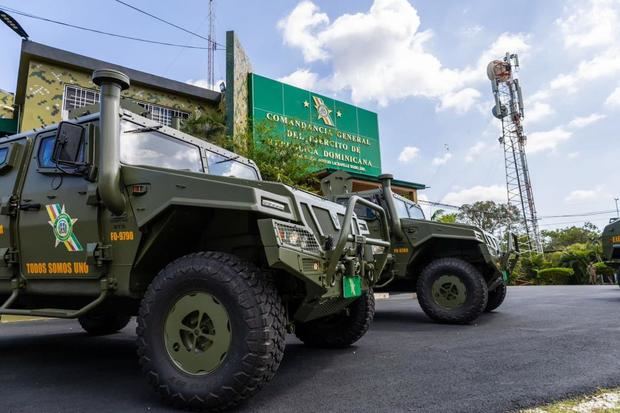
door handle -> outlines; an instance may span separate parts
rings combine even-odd
[[[19,209],[22,210],[40,210],[41,208],[41,204],[39,203],[24,203],[19,205]]]

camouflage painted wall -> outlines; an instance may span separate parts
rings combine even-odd
[[[12,106],[14,101],[14,97],[11,93],[0,90],[0,119],[13,119],[13,113]]]
[[[27,79],[26,92],[21,127],[22,131],[41,127],[61,121],[64,89],[66,84],[76,85],[85,88],[97,90],[97,86],[92,83],[91,78],[92,73],[79,71],[56,65],[31,60]],[[137,101],[149,103],[174,109],[197,114],[218,110],[216,103],[212,106],[205,101],[134,85],[129,88],[123,92],[123,96]]]
[[[226,105],[227,133],[231,136],[238,136],[246,131],[248,126],[249,108],[249,89],[248,85],[249,75],[252,71],[252,67],[250,61],[237,37],[233,31],[228,31],[226,39],[226,95],[225,93]]]

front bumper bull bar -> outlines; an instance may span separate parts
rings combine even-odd
[[[387,261],[390,249],[390,236],[387,215],[383,208],[378,205],[358,196],[352,196],[349,201],[342,224],[342,228],[337,241],[333,250],[329,252],[329,256],[326,273],[328,285],[332,285],[340,268],[342,258],[348,243],[361,244],[383,247],[384,252],[375,259],[373,270],[376,275],[381,273]],[[372,209],[377,213],[379,222],[381,227],[381,235],[382,239],[368,238],[362,235],[356,235],[352,234],[353,216],[354,210],[358,203]],[[362,262],[362,272],[366,262]],[[361,258],[363,261],[363,253]]]

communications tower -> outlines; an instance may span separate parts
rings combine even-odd
[[[507,53],[502,60],[494,60],[487,65],[487,75],[491,81],[495,102],[492,112],[495,117],[501,120],[502,128],[502,134],[499,140],[504,150],[508,203],[518,209],[520,217],[519,246],[522,253],[539,253],[543,252],[532,188],[526,154],[526,145],[527,139],[523,130],[524,107],[519,79],[514,76],[519,67],[518,55]]]

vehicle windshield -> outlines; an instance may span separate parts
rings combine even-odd
[[[163,126],[142,127],[124,119],[121,123],[120,155],[121,161],[126,164],[134,165],[153,166],[172,169],[199,172],[206,172],[213,175],[234,177],[255,180],[260,179],[257,170],[252,166],[237,160],[240,156],[236,155],[228,156],[214,152],[210,150],[202,149],[195,145],[165,134],[159,131]],[[202,162],[201,151],[205,151],[207,164],[205,169]]]
[[[226,156],[207,150],[206,153],[208,170],[209,174],[221,176],[230,176],[244,179],[257,180],[259,179],[257,172],[252,166],[243,163],[237,160],[240,156]]]
[[[120,156],[121,162],[132,165],[152,166],[171,169],[198,172],[204,171],[200,154],[200,149],[196,146],[191,144],[158,132],[156,128],[141,128],[136,124],[126,121],[121,121]]]
[[[394,194],[394,202],[397,214],[399,218],[403,218],[418,219],[424,220],[425,218],[424,214],[421,208],[416,204],[410,201],[400,197]]]

